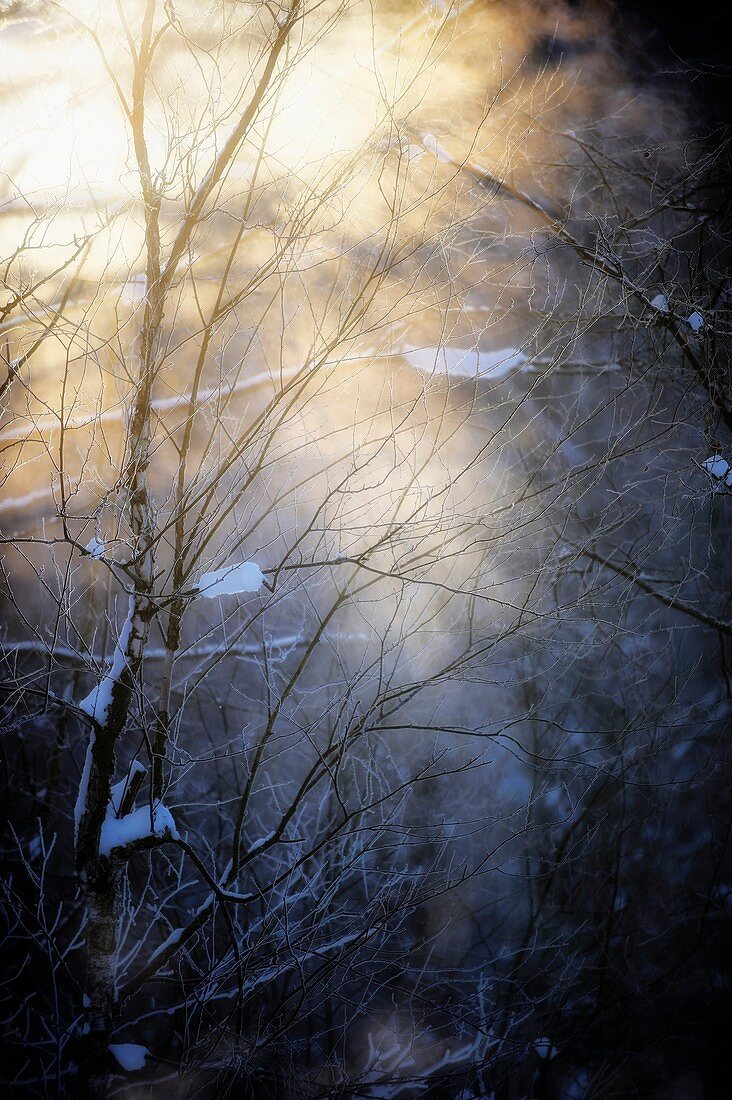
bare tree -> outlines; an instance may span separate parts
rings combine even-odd
[[[73,48],[86,85],[73,133],[99,160],[99,179],[71,164],[55,192],[20,160],[1,213],[14,234],[5,260],[3,426],[6,623],[4,706],[19,806],[7,806],[6,939],[37,988],[7,1005],[13,1087],[31,1094],[112,1096],[126,1072],[160,1092],[300,1096],[485,1096],[622,1095],[636,1056],[617,1007],[664,994],[679,967],[693,963],[722,907],[730,828],[718,734],[729,711],[729,596],[725,596],[730,468],[724,146],[711,147],[682,127],[673,145],[648,134],[653,110],[630,110],[624,70],[606,70],[603,114],[589,82],[527,52],[527,39],[476,4],[389,7],[325,0],[199,5],[142,0],[136,5],[46,5],[43,31]],[[505,45],[477,74],[465,42],[489,31]],[[642,935],[649,867],[660,850],[680,867],[654,870],[651,947]],[[693,894],[664,916],[669,896]]]

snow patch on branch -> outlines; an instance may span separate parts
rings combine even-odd
[[[185,929],[180,927],[173,929],[163,942],[153,951],[148,961],[148,966],[154,966],[160,958],[176,947],[180,943],[184,936]],[[195,917],[200,917],[209,911],[213,909],[216,896],[212,892],[198,908],[195,913]]]
[[[436,136],[431,132],[425,132],[421,138],[423,146],[437,158],[437,160],[443,163],[454,163],[453,157],[439,142]]]
[[[86,544],[85,549],[86,553],[90,555],[92,559],[99,560],[103,557],[106,550],[106,546],[105,542],[94,537]]]
[[[559,1052],[548,1037],[543,1036],[538,1038],[534,1041],[534,1048],[539,1058],[547,1061],[552,1060]]]
[[[707,472],[713,483],[713,491],[718,492],[723,491],[724,487],[732,488],[732,467],[720,454],[715,454],[706,459],[702,464],[702,468]]]
[[[100,725],[104,725],[107,719],[114,689],[127,664],[127,652],[130,640],[135,611],[134,597],[130,596],[127,616],[118,637],[109,671],[84,699],[78,703],[79,709],[90,716]],[[87,794],[92,765],[93,751],[96,739],[96,731],[91,728],[74,810],[74,838],[78,839],[79,827],[86,808]],[[122,783],[115,786],[113,793],[119,789],[119,803],[120,805],[127,783],[139,765],[135,764],[129,775]]]
[[[432,376],[441,375],[457,379],[500,379],[527,362],[527,356],[516,348],[504,348],[487,351],[481,351],[476,348],[466,348],[453,346],[427,347],[414,347],[407,345],[403,350],[396,353],[404,358],[415,369],[421,373]]]
[[[117,818],[111,802],[102,828],[99,849],[100,855],[109,856],[113,849],[121,848],[139,841],[151,839],[178,839],[178,832],[172,814],[162,803],[156,803],[151,810],[149,806],[140,807],[121,818]]]
[[[135,604],[134,597],[130,597],[128,614],[119,635],[109,671],[84,699],[77,704],[79,708],[103,726],[106,722],[111,704],[113,691],[127,665],[127,651],[129,644],[135,612]]]
[[[146,770],[143,764],[139,760],[134,760],[125,778],[114,785],[111,792],[111,807],[115,815],[119,814],[124,797],[135,775],[140,774],[145,774]]]
[[[92,728],[90,732],[85,758],[75,804],[74,813],[74,838],[76,843],[78,835],[81,819],[85,810],[87,793],[92,763],[92,754],[95,741],[95,732]]]
[[[110,1044],[109,1049],[123,1070],[130,1072],[142,1069],[144,1067],[146,1058],[150,1056],[150,1052],[148,1048],[139,1044],[129,1043],[121,1044]]]
[[[719,479],[724,478],[730,469],[729,464],[722,456],[717,454],[709,457],[702,463],[703,467],[711,477]]]
[[[200,596],[207,598],[213,598],[226,595],[258,592],[264,582],[264,576],[259,566],[253,562],[245,562],[237,565],[230,566],[211,572],[202,574],[197,584],[196,588]]]

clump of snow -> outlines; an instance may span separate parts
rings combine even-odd
[[[109,1049],[123,1070],[128,1072],[142,1069],[144,1067],[146,1058],[150,1056],[150,1052],[148,1048],[139,1044],[129,1043],[124,1043],[120,1044],[110,1044]]]
[[[651,307],[663,313],[667,313],[669,310],[669,302],[667,297],[665,294],[659,293],[650,302]]]
[[[131,634],[135,607],[134,598],[130,597],[128,614],[120,632],[109,671],[84,699],[77,704],[79,708],[93,718],[101,725],[105,724],[111,706],[113,690],[124,670],[127,664],[127,650]]]
[[[147,770],[139,761],[133,761],[125,778],[114,785],[100,834],[99,855],[109,856],[112,850],[146,838],[177,839],[179,835],[171,812],[160,802],[156,803],[151,810],[149,805],[130,812],[122,817],[118,817],[125,794],[134,776]],[[86,757],[74,810],[75,840],[85,808],[95,734],[93,729],[90,734]]]
[[[534,1048],[538,1056],[543,1060],[551,1060],[558,1054],[558,1050],[553,1045],[550,1039],[546,1037],[538,1037],[534,1043]]]
[[[732,488],[732,466],[729,462],[722,458],[722,454],[713,454],[701,464],[702,470],[706,470],[711,479],[712,485],[712,491],[715,493],[723,493],[725,488]]]
[[[398,353],[415,369],[421,373],[431,375],[443,375],[449,378],[460,379],[500,379],[527,362],[527,356],[516,348],[504,348],[487,351],[481,351],[476,348],[465,348],[446,345],[438,347],[417,347],[407,346]]]
[[[719,454],[708,457],[703,463],[703,467],[712,477],[719,478],[724,478],[730,468],[726,460]]]
[[[143,806],[120,818],[116,818],[114,809],[111,803],[101,830],[99,849],[100,855],[109,856],[113,849],[120,848],[140,840],[151,838],[166,839],[164,838],[178,839],[178,834],[172,814],[162,803],[156,803],[151,811],[149,806]]]
[[[687,322],[695,334],[700,331],[704,324],[704,320],[702,316],[698,311],[693,311],[687,319]]]
[[[210,598],[233,594],[258,592],[264,582],[264,576],[259,566],[253,562],[246,562],[227,567],[211,572],[202,574],[196,587],[201,597]]]
[[[102,558],[106,549],[106,545],[103,541],[93,537],[85,547],[85,550],[93,559],[98,560]]]

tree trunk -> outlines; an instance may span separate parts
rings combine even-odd
[[[108,1096],[111,1056],[109,1049],[117,1006],[116,972],[119,920],[119,870],[109,867],[85,887],[86,937],[85,1026],[80,1047],[79,1086],[81,1100],[99,1100]]]

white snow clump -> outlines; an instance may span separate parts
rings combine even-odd
[[[258,592],[264,582],[264,576],[259,566],[253,562],[245,562],[237,565],[225,567],[215,571],[202,574],[196,586],[197,590],[202,597],[211,598],[227,595]]]
[[[705,470],[714,481],[719,482],[723,481],[725,486],[732,488],[732,466],[720,455],[716,454],[706,459],[702,465]]]
[[[93,559],[98,560],[102,558],[106,549],[106,545],[103,541],[94,537],[85,545],[85,550]]]
[[[177,841],[179,835],[172,814],[162,803],[156,803],[152,811],[152,823],[150,807],[146,805],[135,810],[121,818],[114,817],[114,810],[111,803],[101,830],[99,849],[100,855],[109,856],[113,849],[120,848],[134,842],[149,838],[163,839],[167,837]]]
[[[447,345],[436,347],[413,347],[408,345],[396,353],[402,357],[417,371],[430,376],[441,375],[457,379],[500,379],[527,362],[527,356],[516,348],[504,348],[488,351]]]
[[[135,1071],[144,1068],[146,1058],[150,1055],[150,1051],[146,1047],[139,1044],[129,1043],[124,1043],[120,1044],[110,1044],[109,1049],[121,1067],[126,1071]]]
[[[534,1048],[538,1056],[543,1060],[551,1060],[558,1054],[558,1050],[554,1046],[549,1038],[543,1036],[536,1039],[534,1043]]]

